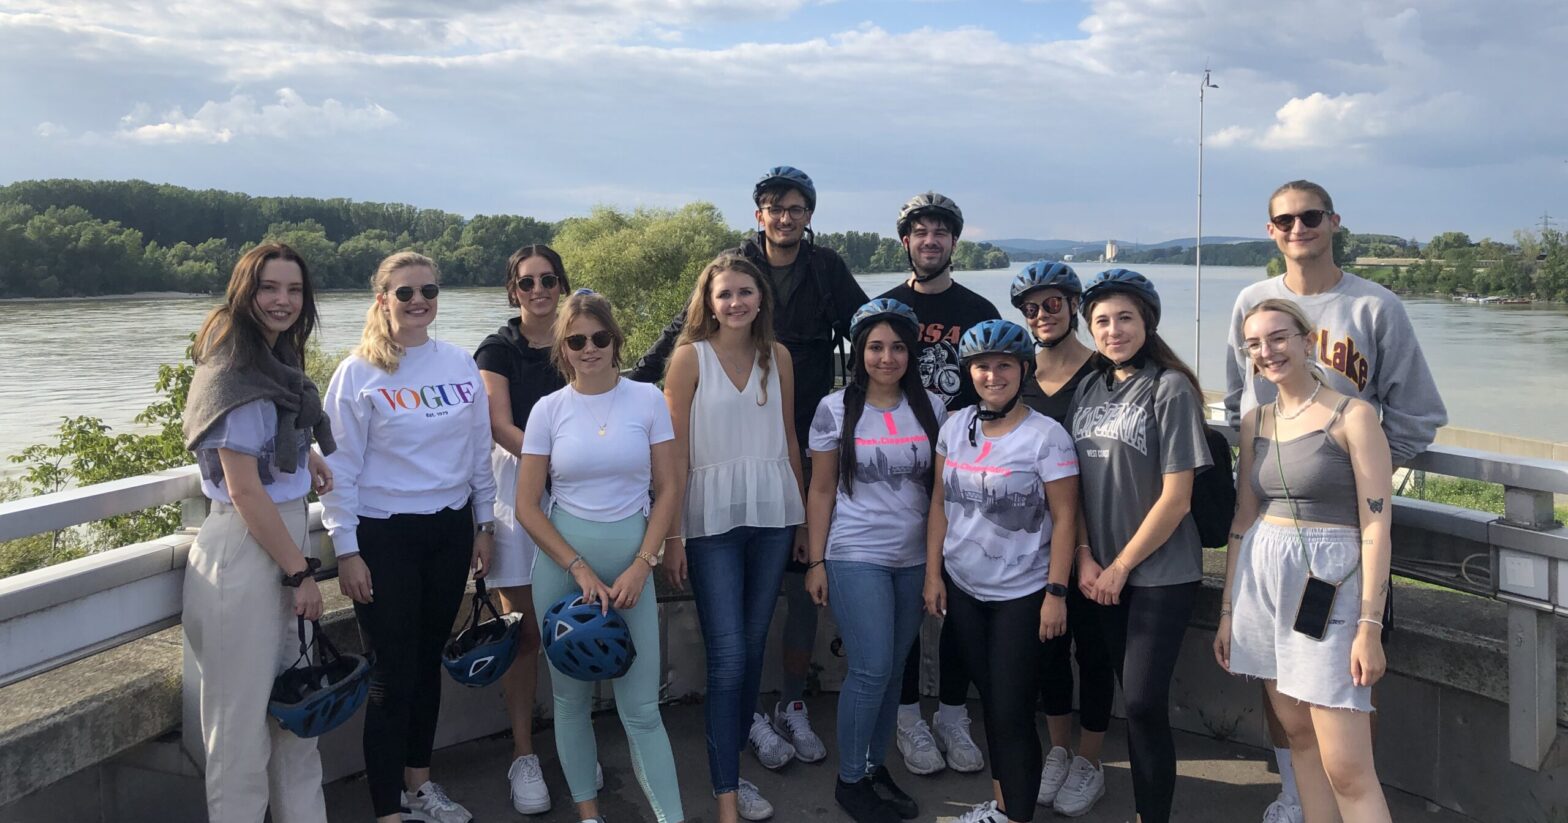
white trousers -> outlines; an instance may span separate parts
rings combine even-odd
[[[270,805],[273,823],[325,823],[322,769],[315,739],[302,739],[279,727],[266,711],[273,679],[298,658],[298,639],[292,592],[280,585],[281,570],[250,535],[237,510],[216,504],[202,526],[189,555],[184,584],[184,634],[198,679],[199,713],[206,758],[206,793],[210,823],[262,823]],[[290,533],[302,547],[308,532],[308,512],[302,499],[277,506]]]

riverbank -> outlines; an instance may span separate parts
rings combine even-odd
[[[148,291],[119,294],[112,294],[85,296],[53,297],[0,297],[0,304],[72,303],[87,303],[117,300],[205,299],[213,298],[211,294],[173,291]]]

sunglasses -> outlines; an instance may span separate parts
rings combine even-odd
[[[1020,307],[1022,312],[1027,319],[1034,319],[1043,311],[1049,314],[1055,314],[1061,311],[1065,302],[1063,297],[1056,296],[1047,298],[1042,302],[1038,303],[1030,301],[1023,302]]]
[[[608,331],[602,330],[589,335],[578,334],[567,336],[564,341],[568,348],[573,351],[582,351],[590,340],[596,348],[601,349],[609,348],[613,341],[613,335]]]
[[[526,275],[517,279],[516,283],[518,290],[525,292],[531,292],[535,287],[535,278],[530,275]],[[550,289],[556,287],[559,278],[553,274],[546,274],[539,277],[537,282],[540,289]]]
[[[1325,218],[1334,213],[1330,211],[1321,209],[1311,209],[1298,214],[1287,213],[1276,215],[1270,218],[1270,222],[1280,231],[1290,231],[1298,219],[1307,228],[1317,228]]]
[[[413,299],[416,289],[411,286],[402,286],[390,291],[399,302],[406,303]],[[440,292],[440,285],[433,283],[429,283],[418,288],[418,293],[427,300],[435,300]]]

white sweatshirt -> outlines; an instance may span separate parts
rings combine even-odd
[[[447,343],[434,340],[407,350],[396,373],[388,373],[353,354],[340,363],[331,379],[324,400],[338,449],[326,458],[334,476],[334,490],[322,496],[324,524],[330,533],[337,556],[358,553],[357,528],[361,516],[384,518],[396,514],[427,514],[473,502],[476,523],[493,521],[496,486],[490,466],[491,436],[487,397],[474,360],[467,351]]]

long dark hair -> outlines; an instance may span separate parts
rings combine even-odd
[[[553,274],[558,278],[558,295],[570,295],[571,291],[564,263],[558,253],[545,244],[531,244],[518,248],[509,258],[506,268],[506,290],[509,304],[513,307],[520,307],[521,303],[517,288],[518,271],[523,262],[532,257],[539,256],[550,262]]]
[[[317,309],[309,270],[303,258],[289,246],[279,243],[264,243],[249,250],[237,261],[226,289],[224,303],[211,311],[198,332],[192,351],[196,361],[200,362],[221,346],[231,345],[242,365],[266,351],[264,324],[255,305],[262,271],[268,262],[279,259],[293,262],[300,268],[302,280],[302,305],[300,314],[289,328],[279,335],[277,344],[289,348],[297,357],[298,364],[304,362],[306,344],[318,321]]]
[[[1157,331],[1157,321],[1151,305],[1136,293],[1124,290],[1109,293],[1091,303],[1086,313],[1091,320],[1091,335],[1092,329],[1093,305],[1115,294],[1126,294],[1136,307],[1143,322],[1145,330],[1145,342],[1130,363],[1140,364],[1145,360],[1151,360],[1162,369],[1179,372],[1187,379],[1202,403],[1203,392],[1196,375],[1159,335]],[[1094,361],[1109,386],[1116,364],[1099,352],[1096,346]]]
[[[864,364],[864,352],[870,332],[884,323],[894,331],[909,353],[910,362],[899,382],[903,394],[934,450],[938,435],[938,424],[914,361],[917,351],[916,330],[903,323],[884,320],[861,328],[853,339],[851,349],[851,368],[844,392],[844,417],[839,450],[839,481],[846,495],[852,497],[856,456],[855,430],[863,414],[869,377]],[[928,488],[932,487],[933,459],[922,478],[917,478]]]

